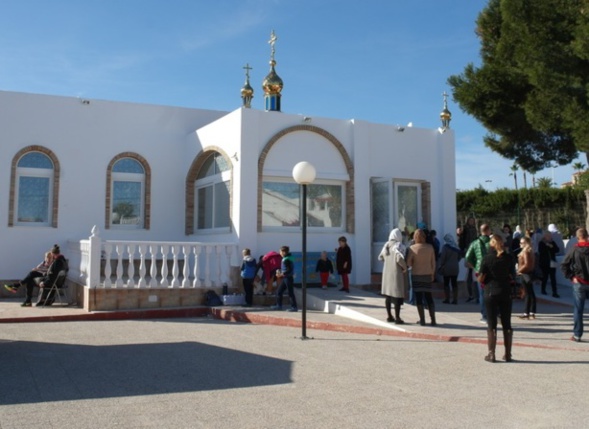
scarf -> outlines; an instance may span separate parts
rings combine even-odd
[[[446,246],[451,250],[455,252],[460,253],[461,252],[452,235],[450,234],[446,234],[443,238]]]
[[[390,249],[399,254],[403,259],[405,258],[406,248],[402,241],[403,239],[400,229],[396,228],[391,231],[389,237],[389,241],[385,244],[384,249],[387,255],[390,255]]]

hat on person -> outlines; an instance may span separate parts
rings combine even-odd
[[[60,254],[60,247],[56,244],[55,243],[51,249],[51,253],[56,254]]]

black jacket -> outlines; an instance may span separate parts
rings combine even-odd
[[[47,274],[43,277],[42,282],[47,286],[51,286],[58,276],[59,272],[63,270],[68,271],[68,265],[66,260],[64,256],[60,254],[54,259],[48,270]]]
[[[589,242],[579,242],[569,250],[561,264],[561,269],[565,278],[570,279],[576,278],[579,283],[584,284],[589,284]]]
[[[509,296],[511,292],[511,287],[514,280],[514,272],[515,266],[513,257],[510,253],[504,252],[499,256],[493,248],[486,254],[481,265],[480,273],[485,276],[485,296],[492,296],[504,294]]]

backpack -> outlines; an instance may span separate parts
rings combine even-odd
[[[222,306],[223,304],[222,300],[216,292],[212,290],[208,290],[205,294],[205,304],[208,306]]]

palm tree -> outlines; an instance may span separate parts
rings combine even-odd
[[[585,168],[585,165],[581,162],[577,162],[572,165],[573,169],[579,173]]]
[[[517,177],[517,173],[518,167],[517,163],[514,163],[510,168],[512,172],[512,173],[508,174],[511,176],[512,174],[514,178],[515,188],[516,192],[518,190]]]
[[[547,189],[547,188],[551,188],[553,184],[552,179],[548,177],[540,177],[542,178],[538,178],[536,182],[539,189],[540,188]]]

